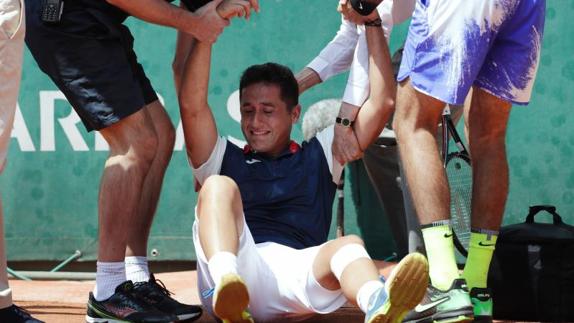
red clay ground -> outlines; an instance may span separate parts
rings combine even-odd
[[[15,304],[22,306],[37,317],[48,323],[78,323],[85,322],[84,317],[86,309],[85,305],[88,295],[94,285],[94,281],[31,281],[11,280],[10,284],[12,288]],[[168,289],[174,293],[173,297],[181,302],[191,304],[200,304],[196,285],[197,271],[177,271],[179,272],[160,273],[155,276],[164,283]],[[364,315],[355,307],[343,307],[338,311],[329,315],[317,316],[304,322],[311,323],[340,323],[363,322]],[[389,263],[378,262],[381,274],[387,276],[390,271]],[[204,314],[197,322],[215,322],[208,314]]]
[[[25,308],[36,317],[50,323],[78,323],[85,322],[84,317],[86,310],[85,304],[88,294],[93,289],[94,281],[31,281],[11,280],[10,285],[12,289],[15,303]],[[200,304],[197,292],[195,271],[182,271],[184,272],[161,273],[155,276],[164,283],[168,289],[174,293],[174,298],[184,303],[195,304]],[[353,307],[346,307],[328,316],[319,316],[305,322],[362,322],[363,316],[359,310]],[[215,322],[209,315],[204,314],[201,319],[194,322]]]

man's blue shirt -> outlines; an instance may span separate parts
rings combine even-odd
[[[246,222],[256,243],[274,242],[298,249],[319,245],[327,240],[332,217],[332,207],[336,186],[333,182],[330,167],[323,146],[317,138],[313,138],[297,149],[288,149],[277,158],[271,159],[250,151],[246,151],[228,141],[224,144],[225,139],[219,138],[218,145],[225,145],[219,174],[230,177],[237,183],[241,194]],[[208,174],[200,174],[198,179],[201,184]],[[213,153],[208,162],[213,162]],[[327,155],[331,157],[330,148]]]

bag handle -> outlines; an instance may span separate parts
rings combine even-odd
[[[540,212],[545,211],[553,215],[553,224],[556,225],[562,224],[563,222],[560,215],[556,213],[556,207],[551,205],[535,205],[529,207],[529,214],[528,214],[525,222],[528,223],[534,223],[534,216]]]

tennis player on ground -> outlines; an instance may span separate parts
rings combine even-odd
[[[198,280],[204,306],[224,322],[253,322],[252,316],[258,322],[272,321],[334,311],[348,300],[357,303],[366,314],[365,322],[398,322],[423,296],[427,280],[425,258],[419,254],[408,255],[396,268],[385,283],[379,280],[377,269],[367,253],[359,237],[349,236],[327,242],[335,189],[333,178],[340,174],[341,166],[334,159],[331,150],[333,127],[329,127],[301,146],[290,139],[292,125],[298,120],[301,109],[298,103],[298,85],[291,71],[286,67],[273,63],[251,66],[244,72],[240,82],[241,129],[249,145],[241,149],[218,135],[215,121],[207,99],[212,45],[204,42],[196,42],[185,66],[180,92],[180,108],[188,154],[195,177],[201,185],[199,194],[193,233],[198,263]],[[384,98],[389,98],[394,86],[388,50],[382,28],[367,29],[367,42],[373,53],[370,57],[371,95],[352,124],[359,142],[366,146],[379,134],[383,126],[380,116],[385,108]]]

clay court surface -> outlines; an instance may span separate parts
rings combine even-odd
[[[13,291],[14,302],[18,305],[24,307],[36,317],[50,323],[74,323],[85,322],[84,317],[86,310],[85,306],[88,295],[94,285],[94,281],[25,281],[11,279],[10,284]],[[183,303],[200,304],[196,284],[196,271],[179,271],[181,272],[159,273],[155,277],[162,281],[170,291],[174,293],[173,297]],[[305,322],[363,322],[363,316],[357,308],[346,307],[328,316],[316,317]],[[194,322],[216,322],[206,313],[200,319]]]
[[[93,289],[94,281],[50,281],[42,280],[26,281],[11,279],[10,284],[13,291],[14,302],[18,305],[23,307],[40,319],[48,323],[76,323],[85,322],[84,318],[88,293]],[[200,304],[197,288],[197,272],[193,270],[166,272],[156,274],[156,278],[162,281],[173,294],[174,298],[183,303],[194,304]],[[311,323],[340,323],[363,322],[364,316],[358,308],[348,305],[329,315],[316,316],[302,322]],[[376,261],[380,273],[386,276],[390,273],[391,263]],[[205,312],[202,317],[194,322],[216,322]]]

